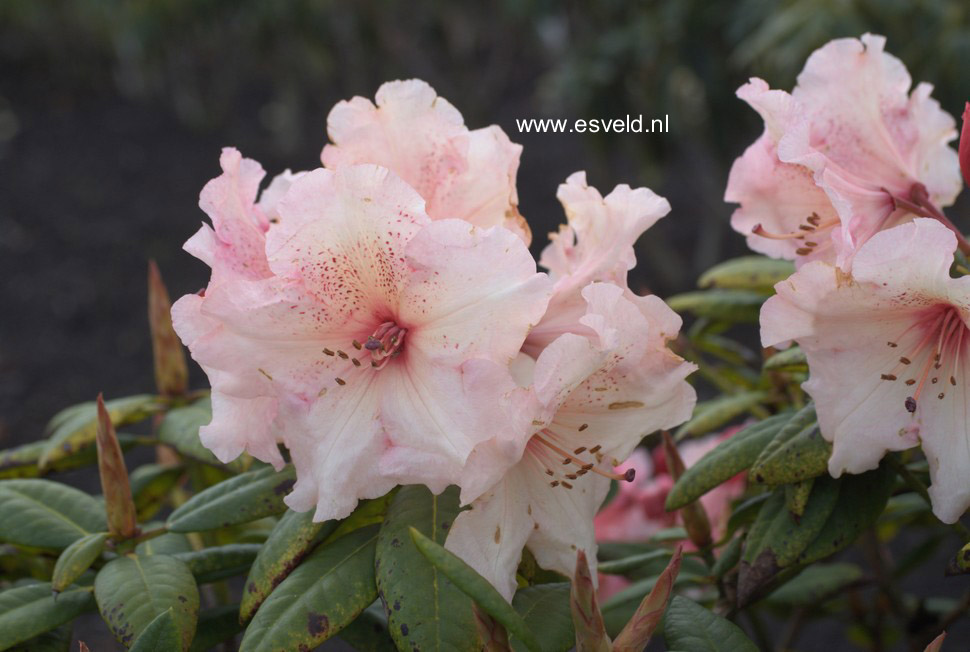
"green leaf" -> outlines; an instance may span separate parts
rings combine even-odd
[[[670,550],[666,549],[659,549],[611,561],[600,562],[597,567],[597,571],[603,574],[620,575],[624,575],[632,571],[636,571],[651,563],[660,560],[666,561],[672,554]]]
[[[741,557],[743,539],[740,536],[732,538],[723,549],[711,569],[711,575],[718,578],[722,578],[730,571],[737,566]]]
[[[85,535],[107,530],[103,505],[96,499],[72,487],[51,481],[39,479],[15,479],[0,481],[0,523],[4,524],[0,532],[0,540],[15,544],[57,550],[63,549]]]
[[[160,441],[173,447],[184,456],[212,465],[223,466],[213,453],[202,444],[199,438],[199,427],[209,424],[212,419],[211,398],[205,397],[189,405],[170,410],[159,425],[158,436]],[[244,455],[225,465],[233,471],[240,472],[246,470],[252,461],[248,456]]]
[[[383,496],[378,498],[360,501],[352,514],[338,523],[336,529],[327,536],[324,542],[330,542],[362,527],[369,525],[383,523],[389,506],[399,489],[395,488]]]
[[[247,543],[236,543],[179,553],[172,555],[186,564],[199,584],[209,583],[248,572],[261,548],[261,544]]]
[[[192,532],[210,530],[253,521],[267,516],[279,514],[287,509],[282,500],[295,482],[295,471],[292,465],[277,473],[272,467],[265,467],[244,473],[217,484],[195,495],[169,515],[167,528],[174,532]]]
[[[773,416],[745,428],[731,437],[719,443],[716,447],[687,469],[674,485],[666,499],[666,509],[670,511],[678,509],[696,500],[709,491],[751,466],[765,447],[791,417],[790,413]]]
[[[135,469],[130,476],[130,483],[139,522],[147,521],[156,514],[169,498],[172,490],[177,484],[184,472],[184,468],[180,465],[175,466],[155,464],[146,464]]]
[[[378,539],[377,554],[377,584],[388,613],[388,628],[399,649],[429,649],[478,650],[480,645],[474,633],[476,629],[471,600],[421,554],[410,538],[409,528],[413,526],[437,543],[443,543],[450,527],[459,512],[458,488],[451,487],[437,497],[424,487],[415,485],[402,487],[392,501]]]
[[[707,270],[698,281],[698,287],[703,288],[714,287],[728,289],[754,290],[770,293],[775,284],[786,279],[795,272],[794,264],[790,261],[776,259],[755,255],[751,255],[732,259],[722,262]]]
[[[328,639],[354,620],[377,596],[374,575],[374,556],[377,538],[378,526],[374,525],[363,528],[325,545],[320,546],[277,586],[257,611],[243,638],[240,652],[268,652],[282,650],[311,649]]]
[[[173,609],[169,608],[152,620],[130,648],[131,652],[158,652],[164,650],[176,650],[184,647],[176,624]]]
[[[699,403],[696,407],[692,418],[678,429],[675,436],[676,441],[680,441],[686,437],[701,435],[714,430],[724,425],[758,405],[767,398],[767,393],[760,391],[747,391],[728,395]]]
[[[190,652],[208,652],[218,644],[231,638],[243,631],[244,626],[239,623],[238,615],[239,609],[238,605],[222,605],[201,612],[195,637],[190,648]]]
[[[802,553],[798,559],[799,563],[807,564],[829,556],[853,543],[860,534],[878,519],[884,508],[893,489],[895,473],[889,464],[885,463],[876,469],[859,475],[846,475],[839,480],[841,487],[839,499],[834,509],[818,535]]]
[[[861,578],[863,574],[859,567],[850,563],[833,563],[831,564],[815,564],[806,568],[792,579],[770,594],[765,600],[770,603],[791,606],[808,606],[819,605],[825,600]]]
[[[379,599],[366,609],[349,625],[342,630],[339,635],[340,639],[347,643],[358,652],[396,652],[397,649],[389,633],[388,622],[382,603]]]
[[[71,621],[78,616],[94,608],[94,600],[89,589],[73,587],[68,589],[54,597],[50,583],[37,582],[19,586],[0,592],[0,650],[5,650],[17,644],[22,643]]]
[[[32,638],[7,650],[7,652],[72,652],[71,645],[73,634],[71,622]]]
[[[97,416],[96,403],[92,401],[67,408],[56,415],[48,425],[49,438],[38,462],[39,468],[43,470],[58,461],[71,456],[95,442],[97,427]],[[105,405],[115,427],[137,422],[164,409],[165,401],[153,395],[137,395],[108,401]]]
[[[314,511],[298,512],[289,510],[280,518],[254,560],[247,579],[241,602],[239,616],[243,622],[248,622],[269,594],[300,562],[317,544],[328,536],[338,526],[336,521],[316,523],[312,522]]]
[[[115,637],[124,645],[130,646],[158,616],[171,609],[174,622],[180,636],[180,650],[187,650],[195,633],[199,609],[199,592],[190,570],[184,563],[170,556],[158,554],[149,556],[135,555],[118,557],[105,565],[97,575],[94,588],[99,610]]]
[[[827,472],[827,467],[832,448],[831,444],[822,438],[813,406],[809,405],[792,417],[765,449],[752,466],[749,472],[749,478],[759,483],[774,485],[794,483],[814,478]]]
[[[749,640],[738,626],[684,597],[673,596],[664,618],[664,636],[669,650],[683,650],[691,652],[721,652],[727,650],[734,652],[758,652],[757,646]]]
[[[493,618],[506,628],[509,633],[519,638],[530,651],[541,652],[541,649],[533,633],[519,615],[492,585],[463,561],[452,553],[411,527],[408,532],[420,552],[438,569],[460,589],[470,597]]]
[[[153,538],[147,539],[137,544],[135,550],[136,554],[147,556],[152,555],[175,555],[181,553],[187,553],[193,551],[192,544],[184,534],[178,533],[167,532]],[[158,524],[154,523],[146,527],[146,529],[154,529]]]
[[[794,484],[784,484],[786,508],[790,514],[797,519],[803,516],[812,492],[814,477]]]
[[[541,649],[545,652],[565,652],[575,645],[575,636],[570,609],[570,585],[567,581],[524,587],[515,592],[511,605],[522,618],[528,628],[535,634]],[[521,652],[526,649],[521,640],[513,639],[512,646],[517,652]]]
[[[840,496],[840,483],[825,475],[815,480],[804,514],[798,519],[794,518],[786,508],[785,493],[783,489],[776,490],[761,510],[750,530],[744,547],[738,581],[738,600],[740,605],[747,604],[754,595],[781,570],[791,566],[799,561],[802,553],[818,536],[835,508]]]
[[[58,558],[53,571],[52,580],[52,590],[56,592],[64,591],[70,585],[99,558],[109,535],[105,533],[95,533],[81,537],[65,549]]]
[[[807,359],[804,353],[799,346],[792,346],[792,347],[774,354],[763,363],[763,370],[784,371],[807,371],[808,367]]]
[[[669,297],[666,301],[670,308],[679,313],[689,312],[699,317],[703,317],[715,320],[736,323],[758,323],[761,306],[767,298],[766,294],[745,290],[712,289],[710,290],[684,293]]]
[[[74,454],[52,462],[42,471],[38,465],[41,455],[49,443],[45,440],[40,440],[9,449],[0,452],[0,479],[17,478],[36,478],[48,472],[73,470],[82,467],[95,465],[97,461],[97,451],[93,443],[77,450]],[[129,451],[135,444],[135,436],[119,433],[118,438],[123,451]]]

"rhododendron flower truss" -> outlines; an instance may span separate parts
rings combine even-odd
[[[810,56],[792,93],[770,89],[764,81],[754,78],[737,93],[765,119],[765,132],[733,165],[724,199],[741,204],[732,217],[732,227],[747,236],[749,246],[758,252],[803,262],[818,259],[836,263],[847,271],[858,248],[876,232],[910,220],[915,216],[931,216],[945,220],[938,208],[951,204],[962,187],[956,152],[946,144],[956,137],[955,122],[930,96],[932,85],[921,83],[910,93],[911,79],[903,63],[884,51],[885,38],[867,34],[860,39],[834,39]]]
[[[550,287],[519,238],[504,228],[479,229],[459,220],[432,221],[424,212],[424,201],[411,187],[385,168],[366,165],[313,171],[295,180],[278,205],[279,220],[266,233],[266,258],[271,277],[255,280],[237,278],[210,285],[203,296],[184,296],[173,309],[175,328],[210,376],[214,395],[212,424],[202,430],[203,441],[224,461],[245,451],[278,464],[277,438],[289,448],[299,478],[286,503],[298,511],[316,507],[316,520],[346,517],[360,498],[381,496],[398,483],[414,482],[409,470],[423,478],[430,463],[447,479],[462,467],[475,445],[491,436],[498,423],[492,406],[470,391],[479,366],[507,365],[545,309]],[[397,465],[395,478],[380,473],[381,459],[392,452],[412,451],[413,467]]]
[[[628,297],[621,287],[606,283],[592,283],[582,293],[588,309],[580,321],[591,335],[563,334],[542,352],[532,366],[530,357],[517,367],[539,409],[530,437],[515,444],[491,440],[475,450],[468,465],[501,468],[506,460],[517,461],[500,480],[473,501],[471,508],[457,517],[446,543],[508,598],[514,593],[514,574],[524,545],[528,545],[541,566],[571,575],[575,567],[576,549],[586,550],[588,559],[595,559],[594,516],[609,488],[610,479],[631,480],[634,474],[616,474],[613,470],[649,432],[678,424],[689,417],[695,401],[694,389],[683,379],[695,368],[666,349],[665,342],[679,331],[680,319],[657,297]],[[463,501],[475,496],[477,488],[470,484],[463,492]]]
[[[627,288],[627,272],[637,264],[633,246],[643,233],[671,210],[668,201],[646,188],[631,189],[628,185],[619,185],[605,197],[587,183],[585,172],[575,172],[558,188],[557,197],[562,204],[568,221],[557,233],[550,234],[551,243],[543,250],[540,261],[556,284],[548,312],[530,334],[525,350],[534,357],[559,335],[580,328],[579,321],[587,308],[581,292],[588,284],[595,281],[605,281]]]
[[[372,163],[388,167],[416,189],[427,202],[427,213],[432,219],[459,218],[483,227],[502,225],[518,233],[528,245],[531,239],[529,227],[517,210],[518,200],[515,183],[522,147],[512,142],[500,127],[494,126],[473,130],[467,128],[459,111],[425,82],[418,80],[409,80],[384,83],[376,93],[376,105],[366,98],[358,97],[336,104],[328,117],[328,133],[333,143],[325,147],[321,157],[325,167],[333,169],[349,164]]]
[[[766,347],[795,339],[807,355],[811,376],[803,387],[814,398],[822,434],[835,445],[828,466],[833,476],[873,469],[886,452],[921,445],[929,463],[932,485],[929,490],[935,515],[947,523],[955,522],[970,505],[970,488],[965,471],[970,465],[970,432],[968,428],[968,349],[970,345],[970,277],[951,278],[949,272],[957,242],[951,231],[935,220],[921,218],[878,234],[858,251],[850,277],[822,262],[810,263],[776,287],[778,294],[767,301],[762,311],[762,340]]]

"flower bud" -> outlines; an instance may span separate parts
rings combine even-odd
[[[137,532],[136,511],[131,492],[128,475],[122,453],[111,418],[104,404],[103,397],[100,393],[97,400],[98,420],[96,439],[99,469],[110,534],[118,538],[132,538]]]
[[[682,519],[689,538],[699,549],[709,546],[712,542],[710,521],[703,507],[699,501],[695,500],[680,509]],[[676,483],[685,470],[685,465],[670,434],[664,430],[663,435],[663,448],[666,460],[668,471]]]
[[[149,266],[148,298],[149,308],[149,323],[151,332],[156,384],[159,393],[168,396],[184,395],[188,387],[188,369],[183,347],[172,326],[171,307],[169,296],[155,261],[150,261]]]
[[[610,652],[612,644],[606,631],[603,617],[599,608],[595,590],[586,555],[580,548],[577,552],[577,563],[571,590],[570,603],[576,638],[576,652]]]

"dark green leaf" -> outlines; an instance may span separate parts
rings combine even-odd
[[[208,652],[218,644],[231,638],[243,631],[244,626],[240,624],[238,616],[239,610],[238,605],[223,605],[202,611],[199,616],[198,626],[195,637],[190,648],[190,652]]]
[[[791,417],[790,413],[770,417],[747,427],[724,441],[687,469],[674,485],[666,499],[666,509],[671,511],[683,507],[751,466],[765,447]]]
[[[413,485],[402,487],[392,501],[378,539],[377,556],[377,584],[388,613],[388,628],[399,649],[429,649],[478,650],[480,645],[475,635],[476,629],[471,600],[421,554],[410,538],[409,528],[413,526],[437,543],[444,543],[450,527],[459,512],[458,490],[454,486],[437,496],[424,487]]]
[[[34,637],[29,640],[8,649],[7,652],[73,652],[71,649],[71,644],[73,637],[72,626],[70,622],[57,628]]]
[[[93,443],[79,449],[73,454],[49,463],[42,472],[38,464],[41,456],[47,445],[46,439],[29,443],[0,452],[0,479],[17,478],[35,478],[49,472],[70,470],[97,464],[97,450]],[[118,438],[123,451],[129,451],[135,444],[135,436],[119,433]]]
[[[698,281],[698,287],[703,288],[714,287],[728,289],[753,290],[770,293],[776,283],[786,279],[795,272],[794,264],[790,261],[776,259],[755,255],[751,255],[732,259],[722,262],[707,270]]]
[[[767,398],[767,393],[760,391],[748,391],[729,395],[698,403],[691,419],[680,427],[676,432],[675,439],[679,441],[690,436],[697,436],[714,430],[724,425],[758,405]]]
[[[765,449],[752,466],[749,472],[749,478],[757,482],[774,485],[794,483],[813,478],[826,473],[828,461],[832,448],[831,444],[822,438],[818,425],[813,406],[808,406],[795,415],[781,430]]]
[[[384,610],[382,602],[378,600],[366,609],[349,625],[341,631],[339,637],[359,652],[396,652],[397,649],[389,633],[388,620]]]
[[[337,633],[356,618],[377,596],[374,575],[374,554],[376,546],[378,526],[372,525],[358,530],[329,544],[321,545],[277,586],[257,611],[243,638],[240,652],[272,652],[280,650],[312,649]]]
[[[75,587],[69,588],[55,597],[50,584],[45,582],[25,584],[0,592],[0,650],[4,650],[17,644],[22,643],[71,621],[78,616],[94,608],[94,600],[89,589]]]
[[[172,555],[187,565],[199,584],[209,583],[248,572],[261,547],[261,544],[245,543],[237,543],[205,548],[201,550],[184,552]]]
[[[252,521],[284,512],[286,508],[283,499],[295,482],[295,470],[291,465],[277,473],[270,466],[243,473],[198,493],[174,511],[169,517],[167,524],[169,530],[176,532],[191,532],[215,529]]]
[[[743,323],[758,323],[761,306],[767,298],[766,294],[745,290],[711,289],[711,290],[683,293],[668,298],[666,302],[674,310],[679,313],[689,312],[698,317],[703,317],[719,321]]]
[[[136,546],[135,551],[137,554],[146,556],[151,555],[175,555],[181,553],[187,553],[193,551],[192,544],[184,534],[167,532],[158,536],[143,541]],[[146,529],[153,529],[158,525],[154,523],[146,527]]]
[[[103,505],[96,499],[72,487],[51,481],[39,479],[15,479],[0,481],[0,523],[4,524],[0,532],[0,540],[21,545],[60,550],[87,534],[103,531],[107,528]]]
[[[668,649],[695,652],[722,652],[728,650],[732,652],[758,652],[757,646],[748,639],[739,627],[690,600],[680,596],[673,596],[664,618],[664,636]]]
[[[565,652],[575,645],[575,635],[571,617],[569,600],[570,594],[570,583],[559,582],[525,587],[518,590],[513,597],[512,605],[532,632],[534,632],[543,652]],[[511,646],[518,652],[527,649],[521,641],[514,639]]]
[[[776,490],[761,510],[750,530],[744,548],[738,582],[738,603],[744,605],[769,581],[780,571],[798,562],[802,553],[818,536],[835,508],[840,496],[840,483],[825,475],[815,481],[803,516],[798,520],[788,512],[785,502],[785,493],[783,489]]]
[[[108,537],[108,533],[97,533],[82,536],[64,550],[59,557],[54,568],[52,578],[52,590],[59,592],[63,591],[69,586],[100,557]]]
[[[492,585],[463,561],[452,553],[411,527],[408,532],[420,552],[438,569],[460,589],[470,597],[493,618],[506,628],[509,633],[519,638],[531,652],[542,652],[533,633],[519,615]]]
[[[336,521],[314,523],[312,519],[314,514],[313,510],[305,512],[296,512],[289,510],[282,516],[259,551],[253,563],[248,576],[240,608],[240,619],[244,622],[248,622],[262,603],[270,593],[300,562],[317,544],[328,536],[338,526]]]
[[[769,603],[791,606],[808,606],[819,605],[826,599],[862,577],[862,571],[858,566],[848,563],[834,563],[832,564],[816,564],[809,566],[792,579],[770,594],[766,599]]]
[[[48,425],[49,438],[38,462],[40,469],[44,469],[60,460],[71,456],[95,442],[97,427],[97,414],[96,403],[92,401],[67,408],[56,415]],[[164,409],[165,403],[158,397],[151,395],[138,395],[106,401],[106,407],[115,427],[137,422]]]
[[[175,615],[171,607],[152,620],[138,637],[130,648],[131,652],[159,652],[165,650],[172,650],[185,649],[175,622]]]
[[[732,538],[729,543],[722,549],[720,554],[711,569],[711,574],[715,577],[720,578],[736,567],[740,560],[741,556],[743,539],[740,536]]]
[[[149,556],[135,555],[117,557],[105,565],[95,579],[95,596],[102,616],[112,632],[121,643],[130,646],[158,616],[171,609],[175,625],[180,635],[181,650],[187,650],[195,633],[199,608],[199,593],[194,579],[188,567],[182,562],[170,556],[158,554]]]
[[[818,535],[802,553],[798,559],[799,563],[807,564],[829,556],[851,544],[866,528],[875,523],[885,506],[893,488],[895,473],[889,464],[884,463],[878,469],[858,475],[845,475],[839,481],[841,487],[839,499],[834,509]]]

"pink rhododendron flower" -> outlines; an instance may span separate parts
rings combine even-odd
[[[957,240],[951,231],[937,221],[922,218],[877,234],[857,252],[850,276],[823,262],[808,263],[789,279],[776,285],[777,294],[763,306],[761,321],[763,345],[772,346],[794,339],[806,353],[811,377],[802,387],[814,398],[822,435],[835,444],[828,469],[835,478],[844,472],[858,473],[875,468],[885,453],[921,444],[929,463],[932,482],[930,489],[934,512],[944,522],[954,523],[970,505],[970,484],[967,480],[970,456],[967,353],[970,348],[970,277],[951,278],[949,273]]]
[[[553,297],[546,315],[530,334],[524,351],[535,357],[557,337],[566,332],[584,333],[579,322],[587,307],[581,292],[590,283],[596,281],[610,282],[627,289],[627,272],[637,264],[633,247],[640,235],[671,210],[666,199],[645,188],[632,189],[625,184],[617,186],[605,197],[587,183],[585,172],[576,172],[560,185],[557,194],[567,216],[568,224],[562,225],[558,233],[550,234],[551,242],[542,252],[539,264],[546,268],[555,283]]]
[[[200,195],[200,206],[212,220],[212,226],[204,224],[184,245],[187,251],[208,264],[213,271],[213,281],[225,276],[252,279],[266,278],[272,275],[265,253],[266,234],[272,220],[277,218],[276,203],[295,175],[288,171],[274,178],[257,202],[260,182],[266,174],[258,162],[245,158],[234,148],[224,148],[220,158],[223,174],[206,184]]]
[[[432,463],[445,477],[463,465],[474,447],[502,427],[494,406],[473,392],[480,370],[506,365],[517,355],[531,324],[538,321],[546,306],[551,284],[537,269],[522,240],[504,228],[479,229],[459,220],[432,221],[424,212],[424,200],[406,183],[383,167],[363,165],[311,171],[296,179],[276,207],[279,218],[265,233],[266,278],[235,277],[211,284],[204,294],[184,296],[172,309],[175,328],[209,376],[213,387],[213,421],[200,432],[203,442],[226,462],[245,450],[266,461],[282,464],[275,442],[282,441],[290,451],[299,478],[286,503],[298,511],[316,507],[316,520],[345,517],[360,498],[378,497]],[[380,471],[384,456],[410,450],[412,466],[402,465],[398,454],[394,477]]]
[[[792,93],[771,89],[759,78],[740,88],[737,95],[749,103],[765,120],[765,132],[733,165],[724,200],[741,204],[732,217],[732,227],[748,236],[748,246],[759,252],[802,262],[818,259],[836,263],[847,271],[858,248],[878,231],[910,220],[916,215],[941,217],[938,208],[952,203],[961,188],[956,152],[946,144],[956,137],[955,122],[930,96],[932,85],[921,83],[910,93],[911,79],[903,63],[884,51],[885,38],[868,34],[859,39],[832,40],[810,56]]]
[[[392,170],[418,191],[427,203],[427,213],[432,219],[459,218],[481,227],[503,225],[518,233],[528,245],[531,239],[529,227],[518,211],[515,181],[522,147],[512,142],[500,127],[494,126],[473,130],[467,128],[459,111],[425,82],[418,80],[385,82],[376,93],[376,105],[366,98],[358,97],[336,104],[328,117],[328,134],[333,143],[324,148],[321,158],[327,168],[363,163],[382,165]]]
[[[469,459],[468,469],[512,467],[491,487],[479,477],[464,488],[463,503],[474,497],[470,510],[460,513],[445,544],[491,582],[508,599],[515,589],[515,572],[524,544],[528,546],[542,567],[572,575],[577,548],[585,550],[589,559],[594,560],[596,547],[592,519],[608,491],[610,478],[628,479],[611,471],[650,431],[675,425],[689,418],[696,399],[693,388],[683,379],[695,368],[668,350],[665,342],[677,334],[681,321],[658,297],[629,297],[622,287],[608,283],[591,283],[581,292],[588,308],[579,321],[590,335],[563,334],[533,359],[523,354],[516,366],[520,382],[527,387],[539,415],[524,438],[514,433],[505,441],[491,440],[478,447]]]

